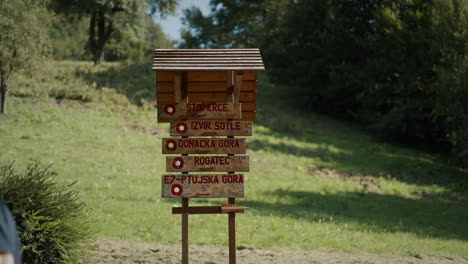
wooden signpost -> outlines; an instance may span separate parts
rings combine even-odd
[[[172,214],[182,214],[182,264],[189,264],[188,231],[189,214],[228,214],[229,249],[229,264],[236,264],[236,238],[235,223],[236,213],[243,213],[246,207],[237,205],[235,198],[244,198],[244,175],[235,172],[249,172],[249,158],[246,154],[246,138],[235,138],[235,136],[252,136],[252,123],[255,119],[256,109],[256,89],[257,71],[265,71],[259,49],[156,49],[154,55],[153,68],[156,72],[158,123],[170,123],[170,138],[164,138],[162,144],[162,154],[181,154],[181,156],[166,156],[166,171],[173,173],[162,175],[161,196],[165,198],[182,198],[182,207],[172,207]],[[189,206],[189,198],[228,198],[228,203],[217,206]],[[216,174],[220,172],[227,172],[227,174]],[[196,171],[199,174],[189,174]]]

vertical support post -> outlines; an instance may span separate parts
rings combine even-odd
[[[189,198],[182,198],[182,215],[181,213],[182,221],[182,264],[189,264]],[[187,84],[187,72],[174,72],[174,94],[175,102],[188,101]],[[182,174],[188,174],[188,172],[182,172]],[[188,156],[187,154],[183,154],[183,156]]]
[[[235,102],[234,97],[234,72],[232,71],[227,71],[227,102]]]
[[[239,71],[236,71],[234,75],[234,79],[233,86],[234,84],[233,93],[233,97],[234,97],[233,101],[235,102],[239,102],[240,98],[241,83],[242,83],[243,72]]]
[[[234,212],[230,212],[228,216],[228,220],[229,238],[229,264],[236,264],[236,213]],[[235,198],[228,198],[228,203],[231,204],[235,204]]]
[[[182,198],[182,250],[182,264],[189,264],[189,212],[189,198]]]
[[[181,102],[182,98],[182,72],[174,72],[174,96],[175,102]]]
[[[242,79],[242,72],[238,72],[228,71],[227,74],[227,102],[239,102],[241,81]],[[228,215],[228,223],[229,245],[229,264],[236,264],[236,213],[231,211]],[[236,199],[234,198],[228,198],[228,204],[236,204]],[[228,136],[228,138],[234,138],[234,136]],[[234,154],[228,154],[228,156],[234,156]],[[236,172],[229,172],[227,173],[232,174]]]

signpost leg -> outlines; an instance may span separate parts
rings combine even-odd
[[[182,198],[182,264],[188,264],[189,262],[189,243],[188,239],[189,217],[189,198]]]
[[[236,225],[235,221],[236,217],[236,213],[235,212],[231,212],[228,217],[229,235],[229,264],[236,264]],[[228,203],[231,204],[235,204],[235,198],[228,198]]]

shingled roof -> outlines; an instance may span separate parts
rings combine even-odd
[[[264,71],[265,69],[259,49],[156,49],[154,53],[153,66],[153,71]]]

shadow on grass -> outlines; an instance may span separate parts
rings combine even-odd
[[[468,199],[468,171],[449,164],[446,159],[429,155],[420,151],[415,151],[387,142],[357,126],[328,118],[312,113],[302,112],[295,108],[290,95],[274,96],[274,91],[269,91],[266,95],[261,92],[262,87],[259,83],[258,107],[256,124],[268,128],[255,133],[260,136],[250,140],[249,149],[256,151],[260,150],[315,159],[320,164],[310,164],[316,166],[323,166],[339,172],[356,173],[372,176],[381,176],[393,178],[406,183],[421,185],[431,185],[435,184],[443,187],[450,191],[464,194],[464,199]],[[266,138],[275,140],[265,140]]]
[[[372,228],[372,232],[393,233],[401,232],[408,233],[413,233],[421,237],[428,237],[468,241],[468,230],[465,225],[468,220],[468,206],[464,204],[456,204],[444,202],[424,200],[414,200],[401,198],[390,195],[374,194],[366,194],[354,192],[349,192],[323,195],[318,193],[295,191],[290,191],[280,189],[263,194],[266,197],[271,197],[271,203],[260,201],[250,201],[246,199],[242,204],[251,208],[252,212],[267,216],[271,215],[286,218],[293,218],[313,222],[329,222],[342,225],[352,223],[356,224],[364,232]]]
[[[150,101],[154,100],[156,91],[155,77],[151,68],[151,64],[147,63],[135,63],[127,64],[123,63],[121,64],[113,64],[109,66],[105,64],[96,69],[92,68],[84,71],[79,69],[76,72],[77,75],[82,77],[90,83],[95,83],[98,88],[108,87],[115,88],[119,93],[123,94],[133,103],[138,105],[142,103],[142,100]]]

